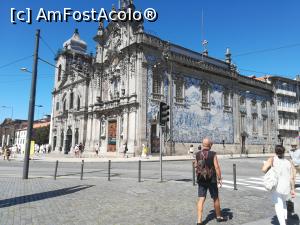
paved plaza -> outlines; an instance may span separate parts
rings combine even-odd
[[[142,182],[138,183],[137,174],[137,162],[112,163],[111,181],[107,181],[107,163],[84,163],[84,178],[80,181],[80,162],[59,164],[57,180],[53,180],[54,162],[37,161],[30,161],[30,179],[26,180],[21,179],[23,163],[18,161],[4,162],[0,160],[0,224],[6,225],[31,224],[41,225],[82,224],[92,225],[96,224],[107,225],[191,225],[196,224],[196,212],[197,186],[192,186],[191,165],[190,160],[164,162],[164,182],[159,182],[159,162],[142,162]],[[261,183],[262,175],[258,169],[265,158],[254,158],[252,159],[221,159],[220,162],[223,170],[224,184],[220,191],[222,212],[229,220],[221,224],[239,225],[244,224],[278,224],[271,200],[270,194],[263,189]],[[205,224],[218,224],[214,219],[214,215],[211,198],[208,198],[204,212]],[[232,163],[237,164],[237,174],[238,190],[234,191],[232,181]],[[294,219],[290,217],[289,224],[300,224],[294,215]],[[300,190],[297,190],[298,198],[294,201],[298,212]]]

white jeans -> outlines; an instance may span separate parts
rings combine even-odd
[[[278,220],[280,224],[281,225],[286,225],[285,219],[286,221],[287,217],[287,208],[286,203],[287,195],[282,195],[275,191],[275,192],[272,193],[272,198],[273,202],[275,205],[275,210]]]

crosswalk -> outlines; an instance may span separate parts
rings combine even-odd
[[[261,177],[249,177],[237,178],[236,182],[238,190],[242,188],[245,189],[255,189],[261,191],[267,191],[264,187],[263,180],[263,176],[259,176]],[[234,184],[233,180],[225,179],[223,179],[223,183],[222,188],[231,189],[235,188],[234,187]],[[296,193],[299,194],[300,194],[300,176],[297,176],[296,181]]]

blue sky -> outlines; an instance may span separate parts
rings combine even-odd
[[[294,78],[296,74],[300,74],[300,66],[299,62],[300,56],[300,2],[296,0],[287,1],[261,0],[242,1],[238,0],[229,0],[225,1],[217,0],[187,0],[183,1],[177,0],[134,0],[137,9],[155,8],[159,15],[158,20],[153,23],[145,22],[145,30],[166,40],[197,51],[201,51],[201,11],[204,11],[204,36],[208,41],[209,55],[223,60],[226,47],[230,47],[232,53],[233,61],[238,67],[241,73],[247,75],[257,74],[261,76],[265,73],[281,75]],[[13,61],[33,54],[35,29],[41,29],[41,36],[55,52],[62,47],[63,42],[71,36],[75,28],[78,28],[81,36],[88,44],[89,52],[95,52],[95,43],[92,38],[96,33],[98,24],[94,22],[88,23],[84,22],[78,23],[73,21],[65,22],[34,22],[30,25],[21,22],[15,25],[10,22],[10,9],[15,8],[20,11],[30,7],[35,14],[41,7],[47,10],[61,10],[66,7],[81,11],[86,10],[104,8],[110,10],[112,4],[118,5],[118,1],[106,0],[69,0],[61,1],[51,0],[47,1],[29,0],[25,1],[9,0],[2,0],[0,4],[0,27],[1,31],[0,46],[1,50],[0,57],[0,121],[11,116],[11,108],[2,108],[1,106],[13,107],[13,118],[27,119],[31,75],[20,71],[20,67],[27,67],[31,72],[33,59],[29,58],[9,66],[4,66]],[[51,113],[51,94],[54,82],[54,68],[39,61],[36,103],[44,106],[35,111],[36,118]],[[54,63],[54,54],[40,41],[40,57]],[[237,55],[258,50],[277,48],[294,44],[293,47],[246,55]],[[258,71],[252,72],[246,70]]]

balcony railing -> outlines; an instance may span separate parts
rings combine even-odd
[[[283,111],[288,112],[297,113],[297,108],[295,107],[289,107],[281,106],[277,106],[278,111]]]
[[[284,90],[282,89],[277,89],[276,92],[276,94],[280,94],[289,96],[296,97],[296,92]]]
[[[294,125],[288,125],[278,124],[278,128],[282,130],[292,130],[297,131],[298,130],[298,126]]]

